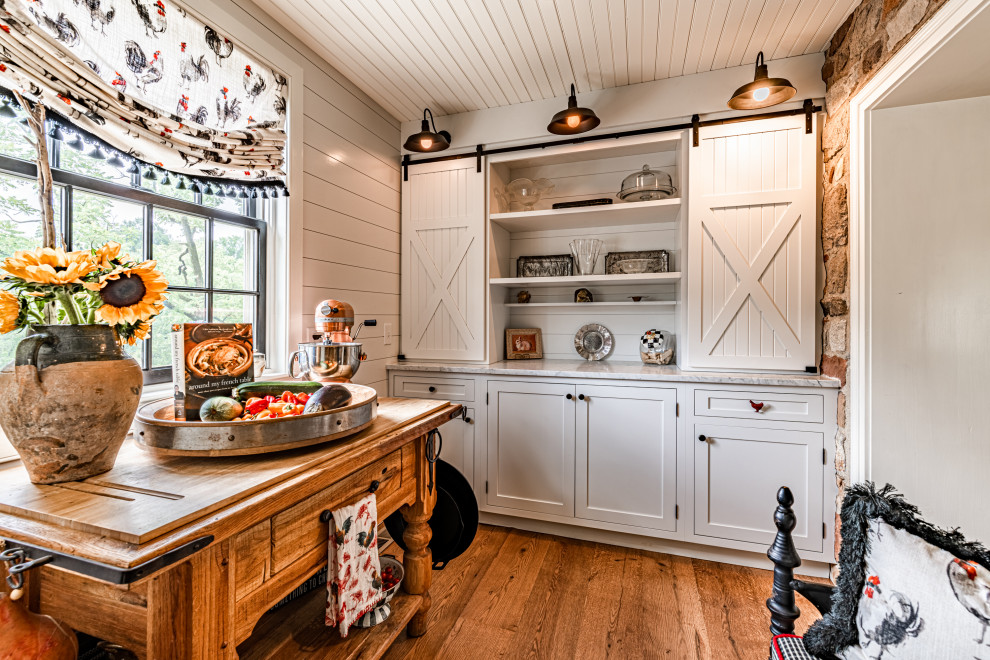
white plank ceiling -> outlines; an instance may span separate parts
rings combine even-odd
[[[425,106],[442,115],[565,96],[573,80],[579,93],[754,63],[759,50],[770,60],[823,51],[833,33],[860,0],[255,0],[256,4],[293,32],[400,121],[420,118]]]

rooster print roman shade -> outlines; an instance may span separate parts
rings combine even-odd
[[[0,83],[42,103],[80,128],[136,159],[177,173],[242,181],[272,181],[283,175],[287,78],[211,26],[207,25],[178,4],[165,0],[0,0]]]

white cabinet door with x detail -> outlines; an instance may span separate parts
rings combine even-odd
[[[688,304],[687,345],[689,365],[702,368],[800,370],[816,365],[815,308],[815,254],[818,133],[806,132],[804,116],[797,116],[703,128],[699,146],[690,149]]]
[[[402,353],[408,358],[428,359],[481,360],[485,358],[485,324],[484,199],[484,175],[477,172],[474,158],[412,166],[402,188],[402,218],[401,295]]]

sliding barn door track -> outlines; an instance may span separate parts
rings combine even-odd
[[[560,140],[554,140],[500,148],[486,149],[480,144],[476,145],[475,151],[462,153],[413,159],[408,153],[402,158],[403,180],[408,181],[409,166],[469,158],[477,158],[477,171],[481,172],[483,156],[522,151],[605,140],[618,139],[633,136],[679,131],[691,129],[693,134],[693,146],[699,146],[700,138],[700,129],[704,127],[799,115],[806,115],[806,133],[812,133],[813,113],[821,111],[823,107],[814,105],[812,99],[805,99],[801,108],[718,119],[702,120],[698,114],[693,115],[691,122],[584,136]]]

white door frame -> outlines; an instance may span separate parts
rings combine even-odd
[[[990,6],[990,0],[952,0],[941,7],[936,13],[876,74],[850,101],[850,133],[849,148],[850,170],[849,214],[850,270],[850,348],[851,366],[849,376],[851,404],[848,467],[849,478],[853,483],[871,479],[871,431],[869,386],[871,375],[869,371],[870,340],[870,269],[869,262],[871,227],[870,194],[870,162],[871,112],[895,89],[906,80],[940,48],[982,11]]]

